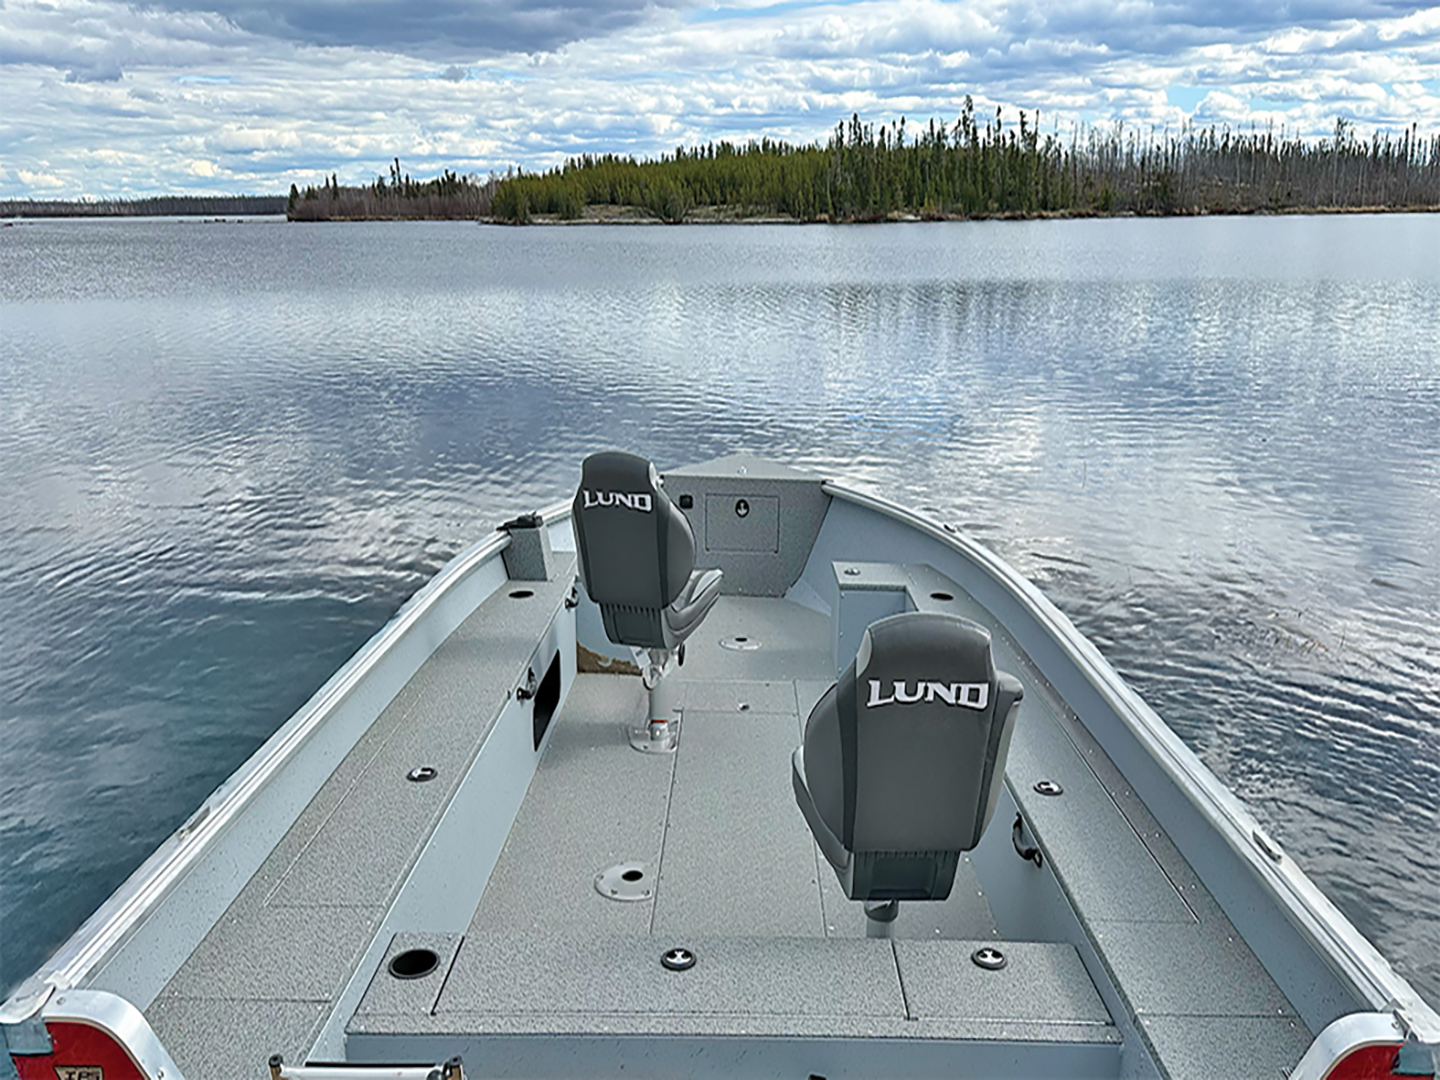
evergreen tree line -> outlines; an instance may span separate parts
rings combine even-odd
[[[498,220],[525,224],[534,214],[579,219],[588,205],[641,207],[668,223],[684,221],[697,207],[715,207],[721,216],[775,216],[807,221],[871,221],[903,215],[923,218],[1132,213],[1170,215],[1357,208],[1440,209],[1440,136],[1421,137],[1414,125],[1399,135],[1358,139],[1349,123],[1338,119],[1332,137],[1310,141],[1270,129],[1245,132],[1187,125],[1175,133],[1081,126],[1066,135],[1041,132],[1038,113],[1008,124],[1001,111],[979,118],[969,97],[955,124],[932,121],[917,130],[904,121],[878,127],[853,118],[837,127],[825,144],[798,146],[767,139],[740,145],[719,141],[646,161],[614,155],[581,156],[547,172],[512,175],[497,183],[491,214]]]
[[[362,187],[340,185],[335,174],[325,180],[321,187],[308,186],[302,191],[292,184],[285,209],[289,221],[303,221],[373,219],[475,219],[490,216],[493,194],[501,179],[458,175],[448,169],[433,180],[415,180],[404,172],[397,157],[390,166],[389,177],[379,176],[372,184]]]
[[[14,200],[0,201],[0,218],[150,216],[230,216],[271,215],[283,213],[285,209],[284,196],[243,195],[239,196],[201,196],[175,195],[130,199],[83,200]]]

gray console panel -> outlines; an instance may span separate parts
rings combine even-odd
[[[665,490],[688,517],[697,541],[697,568],[720,567],[725,573],[722,590],[725,594],[782,597],[801,575],[831,499],[821,488],[822,477],[744,455],[733,455],[700,465],[664,473]]]

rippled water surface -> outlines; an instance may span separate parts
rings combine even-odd
[[[140,221],[23,223],[0,233],[0,993],[25,977],[446,559],[506,517],[566,494],[587,451],[619,445],[671,466],[742,450],[862,481],[960,523],[1037,581],[1424,995],[1440,1003],[1440,216],[885,225],[881,227],[495,228],[458,224],[294,225]]]

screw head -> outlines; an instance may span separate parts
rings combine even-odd
[[[662,966],[669,970],[676,971],[686,970],[694,966],[696,962],[696,956],[692,951],[684,947],[676,947],[668,950],[661,957]]]
[[[406,775],[407,780],[418,783],[433,780],[438,774],[437,769],[432,766],[426,765],[413,768]]]
[[[1004,955],[999,949],[989,946],[983,946],[972,953],[972,962],[977,966],[987,970],[999,970],[1006,966],[1007,961]]]
[[[1042,779],[1034,784],[1034,790],[1038,793],[1045,796],[1058,796],[1063,794],[1063,789],[1059,783],[1046,779]]]

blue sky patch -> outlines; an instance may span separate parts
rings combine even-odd
[[[843,7],[858,3],[868,2],[868,0],[824,0],[818,3],[813,0],[781,0],[777,3],[756,7],[716,7],[699,9],[690,13],[686,21],[693,23],[703,23],[765,18],[825,7]]]
[[[1175,85],[1171,85],[1166,88],[1166,97],[1169,104],[1180,108],[1188,113],[1192,113],[1209,92],[1209,88]]]

